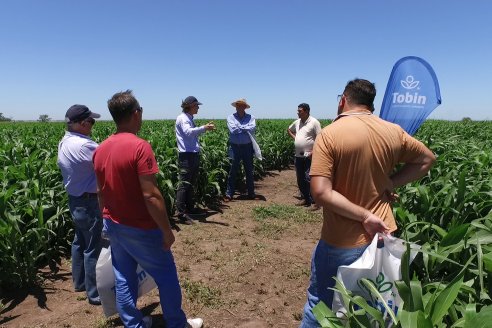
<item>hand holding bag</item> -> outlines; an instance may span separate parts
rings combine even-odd
[[[406,249],[406,241],[387,235],[382,234],[380,235],[376,234],[371,243],[364,252],[360,258],[350,265],[346,266],[340,266],[337,273],[337,279],[343,284],[346,289],[351,291],[353,294],[361,296],[372,306],[380,310],[384,316],[387,316],[386,310],[382,302],[384,302],[392,309],[395,314],[397,313],[402,301],[394,282],[401,279],[401,258]],[[339,293],[335,291],[332,305],[332,309],[340,318],[346,311],[344,304]],[[362,277],[363,278],[369,279],[384,299],[376,299],[361,281]],[[411,263],[418,252],[411,251],[410,258]],[[383,245],[378,245],[378,238],[382,236]],[[412,250],[419,247],[416,245],[411,245]]]

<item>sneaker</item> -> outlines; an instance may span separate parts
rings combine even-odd
[[[205,215],[207,214],[207,210],[199,208],[194,208],[191,210],[187,212],[191,215]]]
[[[247,199],[252,200],[261,200],[261,196],[254,194],[253,195],[249,195],[248,194]]]
[[[301,200],[305,198],[299,193],[294,195],[293,196],[293,197],[299,200]]]
[[[191,319],[187,319],[187,327],[185,328],[201,328],[203,325],[203,319],[199,318],[195,318]]]
[[[178,216],[181,223],[187,225],[193,225],[194,223],[193,219],[187,214],[181,214]]]
[[[298,202],[294,205],[297,206],[302,206],[307,207],[311,206],[311,203],[306,201],[307,200],[302,200]]]
[[[322,208],[321,207],[321,206],[314,203],[313,203],[311,207],[308,209],[311,211],[316,211]]]
[[[233,197],[229,195],[225,195],[224,198],[224,202],[229,202],[233,200]]]
[[[142,318],[143,324],[144,322],[144,327],[147,328],[151,328],[152,326],[152,317],[150,316],[146,316]]]
[[[92,298],[94,299],[88,298],[88,300],[89,304],[99,306],[97,305],[101,305],[101,301],[99,296],[95,298]]]

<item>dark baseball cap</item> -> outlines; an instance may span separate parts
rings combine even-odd
[[[73,123],[82,121],[90,117],[93,118],[100,118],[100,114],[95,113],[90,111],[88,107],[84,105],[79,105],[78,104],[71,106],[67,111],[65,117],[65,121],[68,123]]]
[[[186,99],[182,101],[182,105],[186,105],[184,106],[190,105],[195,103],[199,105],[201,105],[203,104],[199,102],[196,97],[192,96],[189,96],[185,98]]]

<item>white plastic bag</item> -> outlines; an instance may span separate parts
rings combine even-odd
[[[347,266],[340,266],[337,273],[337,278],[346,288],[356,295],[362,296],[371,305],[379,309],[383,314],[384,319],[388,317],[383,302],[384,301],[392,311],[396,314],[402,302],[394,281],[401,280],[401,258],[406,249],[405,241],[391,236],[376,234],[371,243],[358,260]],[[346,311],[344,305],[339,293],[335,291],[332,305],[332,309],[340,318]],[[383,298],[383,300],[378,299],[371,295],[361,281],[362,278],[370,279]],[[384,246],[378,248],[378,236],[382,236],[384,242]],[[411,263],[417,254],[417,251],[411,251],[410,258]],[[418,245],[411,245],[411,249],[417,249]]]
[[[111,247],[106,248],[102,248],[96,266],[96,282],[104,313],[108,317],[117,313],[115,293],[115,279],[111,259]],[[138,293],[138,297],[146,294],[155,288],[156,286],[155,282],[151,276],[139,266],[137,268],[137,275],[139,282]]]
[[[232,147],[233,146],[229,145],[227,150],[228,156],[229,159],[232,160],[234,159],[234,154],[233,152]]]
[[[264,159],[262,157],[261,150],[254,136],[248,131],[248,134],[251,140],[254,152],[254,156],[258,159],[260,160]]]

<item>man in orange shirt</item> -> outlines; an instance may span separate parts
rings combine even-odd
[[[320,327],[312,312],[312,308],[321,300],[330,308],[332,304],[334,280],[339,266],[351,264],[360,257],[376,233],[391,233],[397,229],[390,203],[394,189],[424,176],[430,169],[435,160],[435,156],[424,144],[410,136],[398,125],[385,121],[372,114],[374,110],[373,103],[376,93],[374,84],[366,80],[356,79],[348,82],[342,95],[339,96],[338,117],[317,136],[313,152],[311,171],[311,193],[316,203],[322,206],[324,219],[320,239],[314,250],[311,265],[311,275],[301,328]],[[397,172],[394,168],[400,163],[405,163]]]

